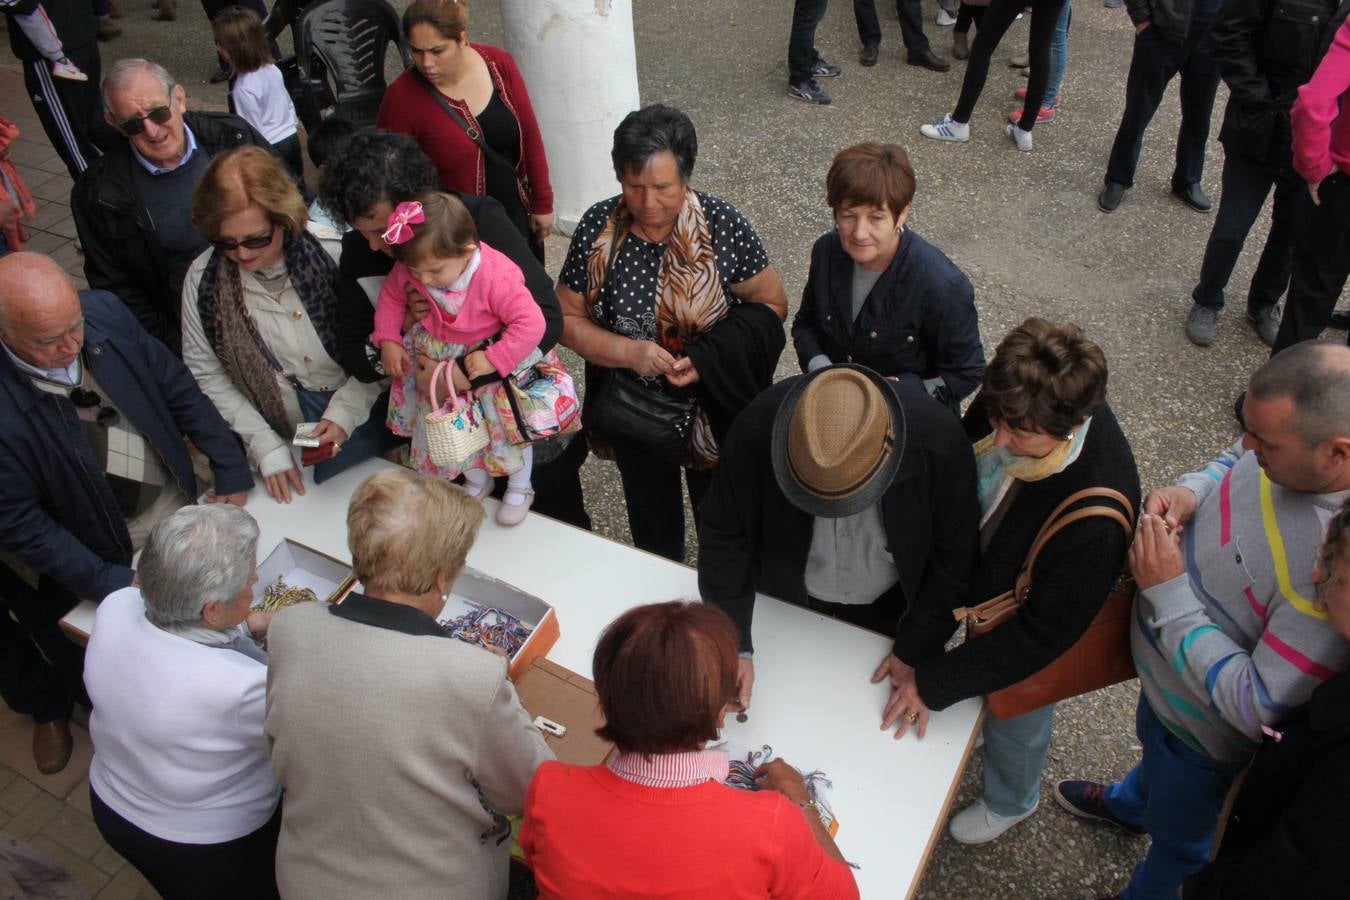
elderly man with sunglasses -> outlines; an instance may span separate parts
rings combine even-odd
[[[206,500],[241,505],[253,482],[247,459],[232,432],[180,360],[147,333],[119,300],[105,290],[77,292],[66,274],[51,259],[31,252],[0,257],[0,694],[13,710],[34,718],[33,756],[40,771],[51,774],[66,766],[72,746],[67,718],[72,699],[82,698],[83,651],[65,639],[58,622],[80,597],[97,600],[132,583],[132,558],[156,523],[198,496],[199,489],[184,434],[209,461],[215,483]]]
[[[86,169],[72,190],[71,207],[85,254],[85,274],[91,288],[108,290],[117,295],[150,333],[179,355],[181,342],[180,315],[182,281],[193,260],[207,247],[207,242],[190,227],[188,210],[192,192],[211,158],[224,150],[250,144],[270,149],[268,142],[242,119],[229,114],[186,111],[186,92],[163,67],[144,59],[124,59],[111,66],[101,88],[107,121],[126,138]]]

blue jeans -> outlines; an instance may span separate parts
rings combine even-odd
[[[1039,802],[1041,774],[1052,733],[1054,704],[1004,721],[987,714],[983,727],[984,747],[983,774],[984,778],[983,799],[991,811],[1002,816],[1017,816],[1029,812]]]
[[[1071,18],[1071,0],[1067,0],[1058,18],[1050,49],[1050,68],[1042,107],[1056,108],[1068,60],[1068,34]]]
[[[1129,884],[1120,895],[1123,900],[1174,900],[1183,881],[1206,864],[1218,816],[1229,788],[1241,769],[1241,764],[1221,763],[1196,750],[1171,733],[1159,719],[1141,692],[1136,713],[1136,733],[1143,747],[1141,761],[1121,781],[1107,787],[1105,805],[1120,821],[1145,828],[1153,840],[1146,857],[1136,866]]]

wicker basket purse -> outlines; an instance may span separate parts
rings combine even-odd
[[[426,441],[430,457],[437,466],[460,466],[489,445],[489,433],[480,401],[467,394],[462,399],[453,392],[442,406],[437,397],[437,387],[449,362],[443,361],[438,364],[433,374],[431,384],[431,411],[424,418]]]

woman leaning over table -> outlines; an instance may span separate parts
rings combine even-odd
[[[243,441],[251,462],[258,467],[270,494],[278,501],[289,502],[292,490],[303,494],[303,480],[290,444],[300,422],[319,422],[311,436],[320,441],[314,475],[316,484],[396,443],[384,427],[385,410],[372,408],[381,386],[349,378],[338,363],[338,276],[336,264],[306,227],[307,209],[300,194],[276,157],[258,148],[246,146],[214,157],[193,192],[191,224],[213,245],[190,266],[183,287],[182,325],[184,361],[204,392]]]
[[[93,706],[89,729],[95,749],[89,773],[92,816],[106,843],[132,864],[166,900],[226,900],[277,897],[274,862],[280,820],[280,788],[272,772],[263,731],[268,656],[253,639],[265,637],[271,614],[250,612],[259,527],[242,509],[223,504],[184,507],[154,527],[138,563],[138,584],[115,592],[99,604],[85,662],[85,681]]]
[[[962,421],[975,449],[981,516],[981,557],[963,605],[974,606],[1010,590],[1039,529],[1057,506],[1075,492],[1091,488],[1111,488],[1128,498],[1133,512],[1139,509],[1140,486],[1132,451],[1106,400],[1107,366],[1103,351],[1077,328],[1030,317],[1003,339],[984,373],[982,388]],[[889,676],[893,687],[883,726],[898,723],[901,736],[912,721],[922,738],[929,712],[1012,685],[1042,669],[1074,645],[1103,605],[1123,567],[1129,541],[1118,521],[1091,517],[1072,524],[1047,542],[1037,561],[1031,592],[1017,615],[994,630],[912,669],[891,656],[877,672],[876,680]],[[1053,704],[1003,721],[987,714],[984,726],[983,796],[953,817],[948,828],[958,842],[975,845],[993,840],[1034,812],[1039,802],[1040,775],[1051,736]],[[1093,498],[1080,501],[1073,508],[1111,502]]]
[[[700,603],[671,602],[637,607],[618,617],[601,635],[592,661],[595,683],[606,724],[599,734],[615,743],[620,754],[603,765],[589,767],[550,762],[541,766],[530,786],[520,840],[542,898],[659,898],[674,900],[757,898],[831,900],[859,897],[853,876],[821,820],[799,773],[780,759],[760,767],[755,776],[763,790],[752,793],[725,785],[730,765],[726,753],[703,748],[715,738],[737,696],[738,637],[735,625],[719,608]]]
[[[803,371],[812,371],[831,364],[850,362],[869,367],[883,376],[911,382],[953,409],[978,386],[984,361],[972,284],[944,253],[906,226],[915,193],[915,174],[904,149],[895,144],[864,143],[845,149],[835,156],[826,178],[826,195],[836,226],[816,240],[801,304],[792,324],[792,339]]]
[[[340,605],[302,604],[280,612],[271,627],[266,728],[274,770],[287,794],[276,858],[278,885],[284,898],[362,900],[506,897],[511,826],[504,817],[523,811],[527,784],[540,763],[553,757],[507,679],[506,658],[448,636],[436,621],[485,516],[481,505],[455,484],[392,467],[368,478],[352,495],[347,515],[348,545],[363,593],[350,593]]]
[[[377,126],[412,136],[436,164],[442,189],[494,198],[502,204],[512,222],[529,241],[536,256],[543,262],[544,240],[553,224],[553,197],[544,145],[523,78],[514,59],[504,49],[468,41],[469,11],[465,0],[414,0],[401,17],[405,43],[414,66],[394,80],[383,98],[377,116]]]
[[[565,319],[562,343],[588,361],[586,404],[594,404],[599,378],[631,379],[643,390],[695,396],[698,410],[689,442],[679,460],[654,456],[651,448],[615,434],[590,433],[593,449],[617,462],[631,529],[637,547],[676,560],[683,560],[685,531],[679,472],[683,469],[694,509],[709,486],[718,455],[717,442],[743,407],[770,383],[784,340],[781,324],[787,307],[783,286],[752,226],[732,205],[689,186],[698,149],[693,123],[681,111],[656,103],[627,115],[615,131],[611,158],[622,193],[592,206],[577,224],[556,288]]]

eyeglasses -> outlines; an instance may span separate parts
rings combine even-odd
[[[73,405],[80,409],[87,409],[99,407],[95,420],[98,425],[104,428],[108,428],[114,425],[119,421],[120,417],[116,410],[110,406],[103,406],[103,401],[99,394],[83,387],[76,387],[70,392],[69,397]]]
[[[129,137],[141,134],[145,129],[145,120],[149,120],[157,125],[165,125],[173,116],[172,108],[166,104],[152,108],[145,116],[134,116],[122,121],[117,126],[122,133]]]
[[[213,247],[223,252],[233,251],[242,248],[253,250],[261,249],[267,246],[272,242],[277,227],[274,223],[265,235],[256,235],[238,240],[230,239],[215,239],[210,242]]]

